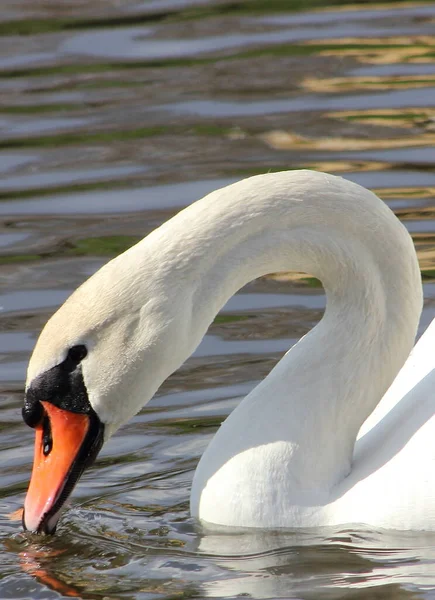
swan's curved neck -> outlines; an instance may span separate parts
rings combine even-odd
[[[321,322],[288,352],[267,378],[239,406],[226,421],[201,461],[196,480],[207,477],[223,463],[255,446],[285,442],[291,449],[291,474],[300,487],[329,485],[347,472],[358,429],[377,404],[409,354],[413,344],[421,309],[422,293],[417,260],[410,236],[392,213],[375,195],[355,184],[333,176],[305,171],[294,171],[254,177],[215,192],[190,206],[101,270],[88,284],[101,297],[101,286],[106,284],[114,306],[121,307],[126,320],[125,339],[129,339],[129,354],[119,358],[115,393],[111,401],[104,394],[92,400],[95,411],[106,420],[108,436],[150,399],[162,382],[186,360],[199,344],[214,317],[230,297],[246,283],[266,273],[294,270],[310,273],[321,280],[327,293],[327,309]],[[102,372],[102,391],[112,374]]]
[[[322,321],[289,352],[260,386],[255,389],[232,414],[217,436],[221,450],[219,459],[222,463],[254,444],[267,444],[284,439],[293,443],[292,471],[296,480],[318,486],[326,479],[325,486],[343,476],[349,468],[355,439],[360,426],[377,404],[408,356],[413,344],[421,308],[421,288],[418,266],[410,237],[388,208],[373,194],[354,184],[328,175],[303,172],[256,177],[215,192],[187,209],[156,231],[151,243],[161,251],[160,260],[165,273],[160,279],[171,282],[171,297],[176,303],[174,318],[179,327],[176,344],[180,351],[171,369],[178,367],[196,348],[217,312],[236,291],[256,277],[272,272],[294,270],[310,273],[322,280],[327,296],[327,307]]]

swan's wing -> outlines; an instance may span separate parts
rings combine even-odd
[[[414,388],[418,388],[422,390],[427,386],[417,386],[421,381],[435,369],[435,319],[434,319],[416,345],[412,351],[409,357],[392,384],[374,411],[367,419],[359,431],[358,438],[359,439],[375,427],[384,417],[388,415],[399,402]]]

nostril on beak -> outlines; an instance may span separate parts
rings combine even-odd
[[[43,418],[43,425],[42,423],[43,431],[43,436],[42,440],[43,452],[44,456],[48,456],[52,449],[53,445],[53,441],[50,421],[49,417],[45,414]]]

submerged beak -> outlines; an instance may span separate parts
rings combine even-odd
[[[23,517],[23,525],[25,529],[38,533],[54,533],[62,508],[82,473],[95,459],[103,443],[103,428],[95,413],[88,414],[76,413],[58,407],[48,402],[42,400],[43,418],[35,428],[35,446],[33,467],[30,484],[25,501]]]

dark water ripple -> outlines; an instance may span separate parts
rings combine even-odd
[[[22,425],[20,412],[27,361],[39,331],[50,314],[90,274],[186,205],[210,191],[245,176],[272,170],[307,167],[341,174],[378,192],[412,232],[419,255],[425,290],[425,306],[420,331],[435,317],[435,6],[429,3],[347,5],[341,0],[227,2],[216,0],[160,0],[93,3],[76,0],[52,3],[35,0],[4,0],[0,20],[0,437],[0,454],[2,461],[0,598],[48,599],[71,597],[121,599],[232,597],[320,599],[351,598],[435,598],[435,550],[433,535],[376,531],[356,527],[337,530],[209,533],[188,516],[189,485],[198,459],[221,421],[270,369],[285,350],[319,320],[325,304],[322,291],[311,278],[275,277],[255,281],[229,301],[194,356],[163,385],[156,398],[103,448],[99,462],[84,476],[56,537],[43,539],[25,534],[7,515],[22,505],[32,459],[33,432]]]

